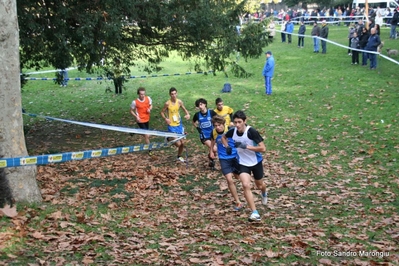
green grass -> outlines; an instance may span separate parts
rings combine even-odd
[[[173,86],[178,89],[178,97],[183,100],[191,115],[195,112],[194,101],[200,97],[207,99],[209,107],[213,107],[215,98],[220,97],[235,110],[245,110],[249,124],[259,130],[264,137],[267,150],[264,156],[264,166],[270,199],[267,208],[261,207],[256,193],[256,203],[263,218],[262,224],[247,224],[248,211],[232,213],[232,202],[220,172],[210,172],[206,166],[206,150],[200,143],[191,122],[185,122],[189,160],[189,166],[174,164],[175,148],[158,150],[154,159],[140,153],[39,167],[38,178],[45,202],[31,206],[19,205],[20,217],[13,222],[5,217],[0,218],[1,233],[9,232],[10,236],[3,243],[0,260],[11,265],[45,262],[50,265],[64,264],[195,265],[204,265],[215,262],[258,265],[315,265],[329,262],[334,265],[355,264],[355,260],[398,263],[398,169],[399,147],[398,134],[399,98],[397,88],[397,65],[382,58],[378,59],[377,72],[352,65],[346,49],[329,44],[326,55],[312,53],[312,40],[305,39],[305,49],[297,49],[295,36],[291,45],[280,43],[278,35],[275,42],[264,49],[273,51],[276,63],[272,97],[265,97],[261,73],[265,58],[238,61],[255,75],[247,79],[199,74],[129,79],[122,96],[116,97],[104,89],[113,84],[94,81],[70,81],[67,88],[60,88],[51,81],[30,81],[22,93],[23,106],[28,113],[89,122],[129,126],[136,126],[128,110],[139,86],[144,86],[153,100],[151,128],[162,130],[166,128],[159,113],[168,96],[168,89]],[[143,138],[24,116],[27,147],[31,155],[122,146],[143,142]],[[191,65],[174,56],[162,64],[161,74],[185,73],[193,70]],[[387,257],[319,256],[317,251],[378,251],[391,253]],[[329,39],[347,45],[347,27],[330,27]],[[382,36],[386,48],[398,48],[398,42],[386,39],[390,30],[383,28]],[[232,93],[222,95],[221,90],[226,80],[232,84]],[[93,76],[70,70],[70,78]],[[132,76],[145,75],[140,68],[132,69]],[[241,185],[237,182],[240,198],[244,201]],[[164,140],[153,136],[152,142]]]

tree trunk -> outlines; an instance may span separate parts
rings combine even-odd
[[[10,158],[15,157],[27,156],[23,127],[20,80],[19,47],[19,33],[16,4],[16,0],[0,0],[0,157]],[[39,202],[42,200],[40,190],[37,184],[36,177],[36,166],[22,166],[24,167],[8,168],[5,169],[6,177],[11,188],[12,195],[15,201],[20,202]]]

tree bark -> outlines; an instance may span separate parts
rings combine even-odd
[[[26,156],[28,155],[24,139],[21,99],[20,76],[19,47],[19,32],[17,15],[16,0],[0,0],[0,157],[8,158]],[[15,201],[20,202],[39,202],[42,200],[40,191],[36,179],[36,166],[22,166],[24,167],[8,168],[5,169],[6,177],[11,188],[12,195]]]

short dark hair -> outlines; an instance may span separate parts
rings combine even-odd
[[[235,112],[233,116],[233,120],[237,118],[239,119],[243,119],[241,120],[246,121],[246,117],[247,118],[245,113],[243,112],[245,111],[239,110]]]
[[[137,90],[137,94],[139,95],[141,91],[145,91],[144,92],[147,90],[143,87],[139,87]]]
[[[216,105],[220,103],[220,102],[224,102],[223,101],[219,96],[217,99],[216,97],[215,103]]]
[[[206,105],[207,107],[207,101],[203,98],[199,98],[201,99],[197,99],[195,102],[195,106],[198,107],[199,107],[199,104],[202,103]]]
[[[169,90],[169,94],[170,94],[174,91],[178,92],[176,91],[178,90],[174,87],[171,87]]]

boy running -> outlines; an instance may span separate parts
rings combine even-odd
[[[228,186],[229,190],[235,201],[234,211],[238,211],[243,208],[243,204],[240,202],[234,180],[233,179],[233,174],[238,179],[238,173],[237,169],[238,165],[237,156],[237,151],[234,145],[234,141],[231,137],[227,139],[229,145],[226,149],[222,142],[222,137],[224,133],[226,133],[228,129],[225,125],[226,121],[222,116],[217,115],[212,118],[212,123],[214,127],[211,137],[211,147],[213,147],[216,143],[217,147],[217,151],[221,168],[222,173],[226,179]],[[209,149],[210,157],[215,160],[215,155],[213,149]]]
[[[211,120],[216,114],[214,110],[209,110],[207,107],[207,101],[201,97],[200,99],[196,100],[195,105],[200,110],[194,116],[192,121],[194,126],[195,126],[200,135],[200,139],[203,145],[206,145],[209,149],[213,149],[214,153],[216,152],[216,146],[211,146],[211,135],[213,127]],[[209,167],[214,168],[215,164],[214,159],[211,158],[209,153],[208,155],[209,161]]]
[[[234,124],[232,121],[232,117],[234,110],[228,106],[225,106],[222,99],[221,98],[217,98],[215,101],[216,107],[214,110],[217,114],[225,118],[226,124],[226,128],[230,128],[234,126]]]
[[[130,107],[130,111],[131,115],[135,117],[139,128],[143,129],[148,130],[149,128],[150,113],[152,109],[152,99],[148,96],[146,96],[146,92],[145,88],[141,87],[139,87],[137,91],[138,97],[137,99],[133,100]],[[144,135],[146,145],[150,143],[148,134]],[[149,155],[152,155],[151,150],[149,150]]]
[[[180,134],[184,134],[184,130],[181,118],[179,113],[179,109],[182,108],[185,113],[184,119],[190,119],[190,115],[184,105],[182,101],[177,98],[177,89],[173,87],[169,91],[170,99],[165,103],[163,108],[161,111],[161,115],[167,124],[168,126],[168,131],[174,133]],[[186,162],[182,156],[184,148],[184,143],[183,138],[174,143],[178,149],[177,160],[182,162]],[[168,141],[172,140],[174,138],[168,138]]]
[[[258,131],[246,124],[246,116],[244,112],[240,110],[233,115],[233,119],[235,128],[229,130],[223,137],[223,145],[231,147],[228,143],[228,139],[231,138],[235,141],[234,145],[237,149],[239,164],[239,177],[242,183],[245,198],[252,212],[248,220],[251,222],[254,221],[260,221],[261,218],[255,206],[253,195],[251,191],[251,172],[253,175],[257,188],[261,190],[262,205],[267,205],[267,197],[266,186],[262,179],[264,175],[262,160],[263,160],[261,152],[265,152],[266,149],[263,140]]]

